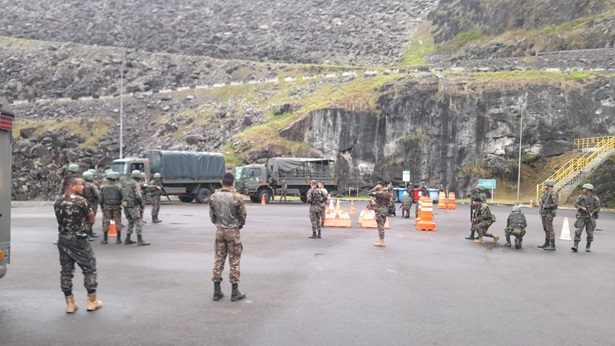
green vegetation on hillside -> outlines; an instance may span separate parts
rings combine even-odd
[[[425,21],[419,27],[412,40],[403,55],[403,64],[410,66],[419,66],[429,64],[428,57],[435,52],[436,48],[433,37],[431,33],[432,27],[431,22]]]

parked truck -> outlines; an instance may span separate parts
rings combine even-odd
[[[11,251],[10,242],[10,229],[11,225],[10,221],[11,213],[11,191],[12,185],[11,180],[12,158],[12,127],[14,115],[9,109],[8,102],[4,99],[0,99],[0,278],[4,277],[7,271],[7,266],[10,262]]]
[[[160,173],[164,192],[168,195],[177,195],[181,202],[190,202],[194,200],[199,203],[207,203],[212,192],[221,187],[220,181],[225,172],[225,163],[223,155],[219,153],[204,152],[152,150],[146,153],[145,158],[129,158],[114,160],[111,165],[112,170],[120,173],[121,177],[127,178],[133,170],[139,170],[145,173],[148,181],[153,174]]]
[[[252,202],[260,202],[264,198],[267,203],[276,195],[280,195],[285,181],[287,188],[287,196],[299,196],[304,203],[307,201],[307,192],[310,187],[310,181],[315,180],[324,184],[326,189],[330,191],[337,191],[337,180],[335,174],[335,160],[324,158],[268,158],[265,163],[248,165],[240,167],[240,173],[236,183],[236,187],[237,191],[250,197]]]

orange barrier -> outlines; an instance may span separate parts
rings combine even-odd
[[[110,222],[108,228],[108,236],[115,237],[117,236],[117,228],[116,224],[114,220],[110,220]]]
[[[448,198],[447,201],[447,209],[453,210],[457,209],[456,198],[456,194],[453,192],[449,192]]]
[[[417,202],[417,212],[415,220],[415,225],[419,225],[418,224],[420,221],[421,214],[422,208],[422,199],[424,198],[419,198],[419,200]]]
[[[372,210],[364,209],[360,212],[359,219],[359,224],[360,224],[362,228],[377,228],[377,224],[375,220],[375,212]],[[390,227],[389,221],[389,218],[387,216],[384,228],[386,229]]]
[[[416,227],[417,230],[426,231],[436,231],[436,225],[433,219],[433,202],[429,198],[423,197],[425,198],[421,198],[422,203],[421,206],[421,210],[419,213],[420,217],[420,221],[417,222]]]
[[[438,204],[438,208],[441,209],[447,209],[447,202],[445,192],[439,192]]]
[[[326,227],[352,227],[352,223],[349,214],[342,210],[326,210],[323,226]]]

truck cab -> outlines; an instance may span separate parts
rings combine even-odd
[[[265,164],[250,164],[252,165],[241,166],[240,173],[236,180],[236,190],[240,193],[249,196],[252,202],[259,202],[264,195],[266,201],[268,202],[275,192],[268,182],[267,171]]]
[[[146,174],[146,179],[148,179],[149,181],[150,175],[149,160],[145,158],[126,158],[122,159],[114,160],[111,165],[110,169],[120,174],[123,180],[130,176],[131,172],[135,170],[138,170]]]
[[[12,185],[11,181],[12,165],[12,133],[14,114],[8,109],[8,102],[4,99],[0,99],[0,278],[4,277],[7,271],[7,266],[10,262],[11,249],[10,246],[10,240],[11,194]]]

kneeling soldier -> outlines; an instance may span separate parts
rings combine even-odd
[[[507,226],[505,230],[506,242],[505,247],[511,247],[510,237],[511,235],[515,236],[515,249],[521,249],[522,245],[522,239],[526,232],[527,222],[525,217],[521,210],[521,206],[514,206],[511,213],[508,217],[507,222]]]
[[[487,204],[482,202],[482,198],[479,196],[475,196],[473,199],[474,211],[472,218],[472,234],[477,231],[478,235],[478,239],[474,240],[474,243],[479,244],[485,243],[483,237],[492,237],[495,243],[499,240],[499,236],[487,233],[488,229],[495,221],[495,216],[491,213],[489,208]]]

